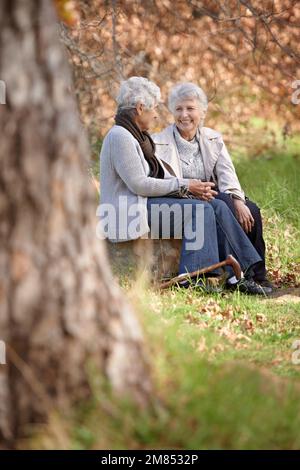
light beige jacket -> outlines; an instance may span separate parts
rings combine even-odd
[[[245,200],[245,196],[242,190],[232,161],[220,133],[210,128],[203,127],[199,129],[199,139],[206,177],[206,181],[212,181],[216,184],[216,188],[221,192],[230,193],[235,195],[240,199]],[[156,155],[164,162],[168,163],[172,168],[175,174],[178,178],[182,178],[182,167],[174,136],[174,124],[169,126],[159,133],[153,134],[152,137],[156,145]]]

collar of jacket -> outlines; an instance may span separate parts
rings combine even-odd
[[[210,128],[203,127],[198,129],[197,133],[204,164],[205,173],[207,181],[211,179],[214,167],[219,155],[220,147],[218,144],[221,137],[220,133]],[[175,124],[172,124],[160,133],[153,136],[153,139],[157,147],[157,150],[161,159],[171,165],[177,177],[182,177],[182,171],[180,159],[174,135],[174,128]]]

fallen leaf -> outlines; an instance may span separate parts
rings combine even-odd
[[[266,320],[266,316],[263,314],[260,313],[256,314],[256,321],[262,323],[264,323]]]

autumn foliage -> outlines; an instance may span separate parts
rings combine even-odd
[[[300,11],[295,0],[268,1],[262,2],[250,0],[203,1],[163,0],[122,0],[116,1],[98,0],[86,1],[82,0],[75,3],[81,19],[73,26],[61,25],[61,36],[69,51],[74,70],[75,88],[78,95],[83,121],[88,128],[92,141],[103,136],[113,121],[116,91],[121,80],[133,75],[143,75],[153,80],[161,87],[164,101],[171,86],[178,81],[193,81],[205,89],[211,102],[207,125],[219,128],[230,137],[248,134],[249,120],[254,116],[269,120],[275,119],[280,125],[284,135],[298,129],[299,107],[291,102],[300,60],[300,56],[297,49],[300,29]],[[164,106],[160,126],[171,118]]]

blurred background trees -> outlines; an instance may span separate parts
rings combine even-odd
[[[103,136],[112,123],[115,109],[114,99],[120,80],[133,75],[143,75],[160,85],[165,102],[170,86],[179,81],[192,81],[203,87],[211,101],[207,124],[224,132],[227,142],[253,148],[253,118],[267,125],[273,120],[283,137],[299,129],[299,108],[291,102],[294,81],[300,77],[297,73],[300,61],[299,43],[300,23],[300,13],[299,2],[292,0],[271,1],[241,0],[189,0],[163,1],[149,0],[80,0],[73,3],[78,18],[74,25],[61,25],[61,36],[69,51],[74,73],[76,91],[79,99],[82,118],[89,131],[93,146]],[[256,128],[255,133],[258,141],[254,153],[259,154],[263,148],[274,143],[266,131],[263,125],[260,131]],[[171,119],[164,107],[160,125]]]

